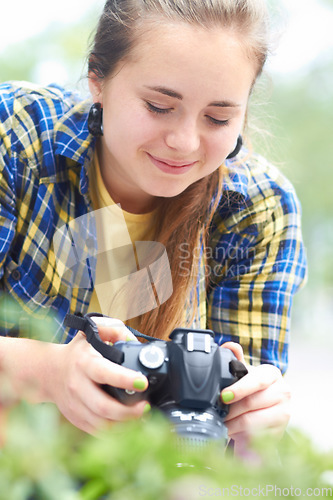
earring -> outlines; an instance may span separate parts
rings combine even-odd
[[[240,135],[239,134],[235,148],[226,158],[226,159],[230,159],[235,157],[238,154],[242,147],[243,143],[242,136]]]
[[[94,103],[91,107],[88,116],[88,129],[91,134],[96,137],[98,136],[102,136],[103,134],[103,108],[102,108],[100,103]]]

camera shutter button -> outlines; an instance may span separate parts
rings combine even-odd
[[[144,367],[151,369],[156,369],[162,366],[164,362],[164,354],[163,350],[158,347],[150,345],[147,345],[140,350],[139,356],[139,360]]]

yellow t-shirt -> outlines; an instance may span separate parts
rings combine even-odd
[[[146,269],[140,269],[136,252],[139,248],[137,242],[147,242],[154,241],[157,210],[146,214],[132,214],[122,210],[120,206],[114,203],[106,188],[101,175],[97,152],[96,151],[89,175],[90,194],[92,200],[96,225],[98,247],[95,284],[88,312],[100,312],[108,316],[118,318],[125,322],[131,318],[131,326],[135,326],[135,317],[156,307],[155,297]],[[192,322],[191,328],[206,328],[206,313],[205,266],[202,258],[199,273],[200,277],[197,290],[193,291],[198,297],[199,307]],[[188,325],[188,316],[192,314],[191,296],[189,302],[184,305],[184,324],[179,326]]]
[[[133,316],[135,309],[129,299],[126,289],[129,280],[128,275],[134,277],[138,287],[138,266],[135,249],[135,242],[153,240],[154,236],[156,220],[156,211],[144,214],[132,214],[121,209],[120,205],[115,204],[105,186],[100,170],[97,152],[96,151],[89,176],[90,193],[93,205],[96,224],[98,250],[95,283],[94,289],[89,307],[89,312],[99,312],[125,321]],[[127,311],[132,306],[132,312]],[[130,286],[133,291],[134,287]]]

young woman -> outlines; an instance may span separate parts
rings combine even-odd
[[[148,385],[145,376],[105,361],[86,341],[82,332],[63,329],[65,313],[97,311],[110,315],[94,277],[118,268],[93,250],[102,238],[111,240],[108,248],[124,247],[128,242],[105,206],[116,208],[116,216],[125,221],[131,241],[156,241],[165,246],[171,270],[173,294],[159,306],[143,312],[131,321],[139,331],[166,339],[175,326],[213,328],[218,343],[233,349],[237,356],[250,364],[248,375],[221,394],[224,401],[232,403],[227,422],[230,435],[240,449],[256,429],[267,429],[280,434],[289,420],[289,391],[280,373],[286,370],[291,301],[305,274],[305,260],[300,231],[300,208],[292,186],[274,167],[242,145],[250,95],[268,54],[267,12],[263,0],[173,0],[107,0],[89,58],[88,79],[92,100],[81,102],[78,96],[54,86],[45,88],[14,83],[2,84],[0,111],[1,282],[3,291],[29,311],[47,314],[56,311],[58,324],[57,343],[26,339],[18,324],[4,327],[0,341],[0,365],[15,394],[33,401],[53,401],[70,422],[91,434],[107,422],[141,416],[147,406],[145,401],[129,408],[112,399],[98,387],[101,382],[127,389],[144,390]],[[83,221],[72,243],[79,251],[87,245],[90,250],[70,262],[59,256],[59,238],[77,220]],[[127,320],[117,309],[112,314],[119,322],[99,326],[102,339],[111,341],[127,338],[129,331],[119,319]],[[104,213],[93,241],[86,232],[89,216]],[[137,300],[135,293],[121,298],[126,307]],[[19,338],[12,338],[14,325]]]

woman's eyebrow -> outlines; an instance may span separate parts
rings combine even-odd
[[[159,86],[152,86],[154,87],[148,86],[144,86],[150,90],[155,91],[174,98],[181,100],[183,99],[183,96],[177,92],[173,90],[169,89],[165,87]]]
[[[168,96],[179,100],[183,100],[183,96],[179,93],[171,89],[161,86],[144,86],[148,89]],[[241,105],[231,101],[227,100],[222,100],[224,101],[215,101],[208,104],[208,106],[212,106],[225,108],[228,107],[240,107]]]
[[[229,107],[233,108],[235,107],[239,107],[242,105],[231,101],[224,100],[226,101],[219,101],[213,102],[208,104],[208,106],[213,106],[225,108],[225,107]]]

